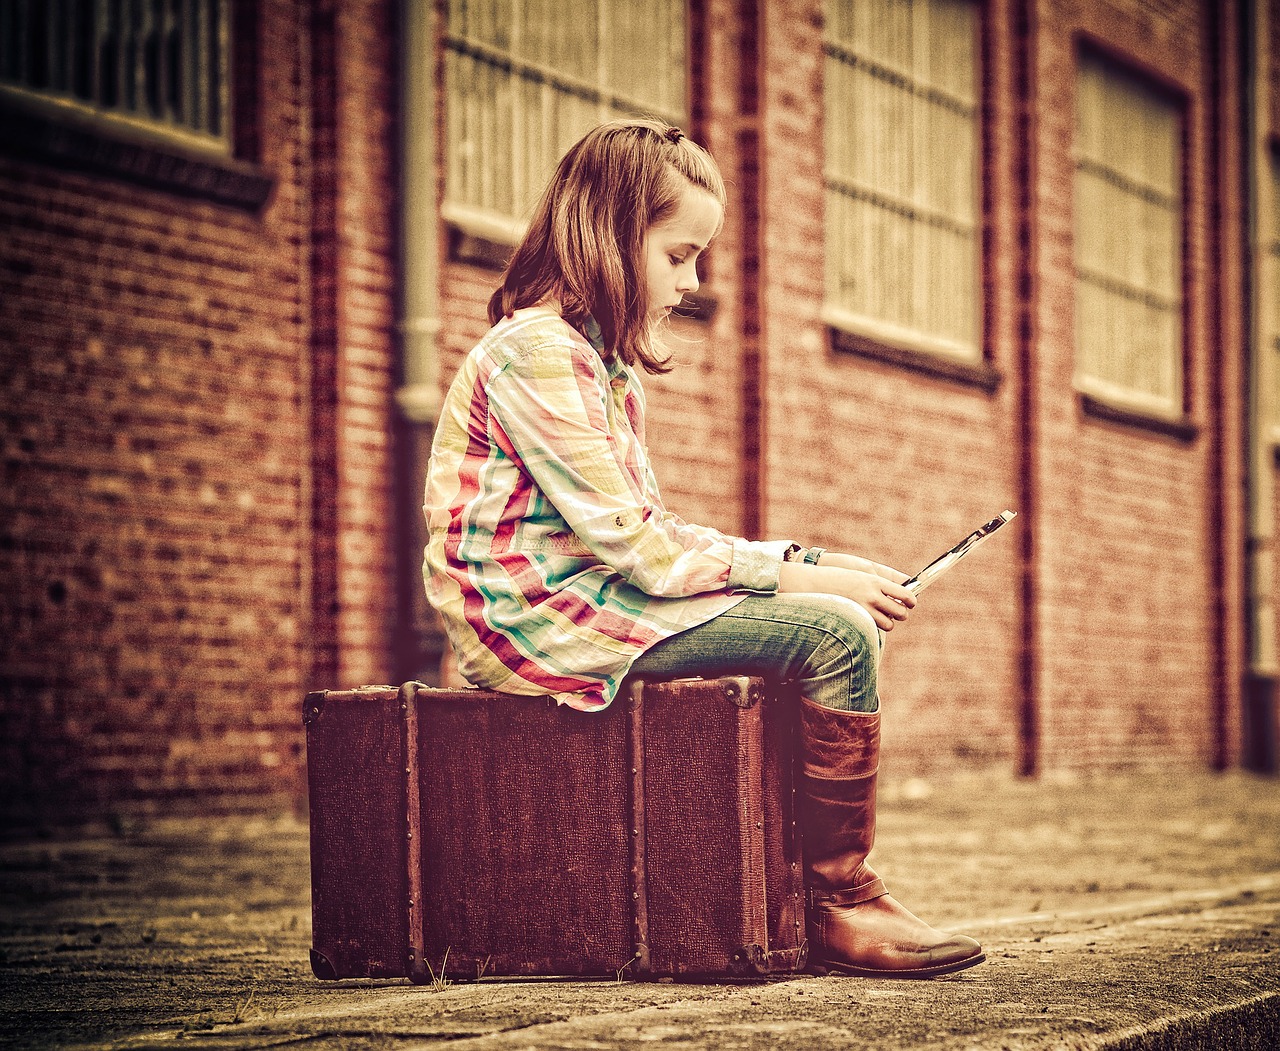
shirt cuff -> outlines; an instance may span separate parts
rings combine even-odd
[[[732,590],[743,590],[766,593],[777,593],[784,551],[793,543],[787,540],[757,542],[738,538],[733,541],[733,557],[727,586]]]

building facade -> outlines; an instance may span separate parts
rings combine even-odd
[[[599,119],[657,113],[709,146],[725,172],[731,202],[698,294],[669,334],[678,367],[648,381],[652,449],[667,502],[687,518],[744,535],[850,548],[911,571],[1006,506],[1020,512],[1013,525],[927,592],[909,626],[891,637],[882,680],[888,769],[920,773],[993,762],[1027,773],[1133,765],[1190,768],[1275,765],[1277,358],[1280,354],[1280,4],[1273,0],[600,0],[575,4],[409,0],[137,0],[125,9],[14,3],[0,15],[0,336],[3,443],[0,733],[7,815],[16,823],[179,807],[236,809],[289,806],[303,795],[300,699],[307,690],[442,675],[441,639],[422,598],[420,489],[435,408],[460,359],[485,329],[484,306],[536,193],[562,150]]]

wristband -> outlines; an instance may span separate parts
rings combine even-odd
[[[802,562],[813,565],[817,565],[821,557],[827,550],[820,547],[811,547],[805,553]]]
[[[793,543],[784,550],[781,559],[785,562],[794,562],[803,549],[797,544]]]

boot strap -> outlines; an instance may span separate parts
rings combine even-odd
[[[875,899],[887,893],[887,888],[878,876],[868,882],[852,888],[831,892],[807,891],[808,902],[811,907],[821,906],[836,907],[854,905]]]

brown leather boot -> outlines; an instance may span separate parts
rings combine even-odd
[[[865,861],[874,841],[880,714],[838,711],[801,699],[802,759],[800,806],[808,906],[808,932],[811,956],[820,967],[840,973],[872,977],[927,978],[973,966],[986,959],[979,944],[969,937],[947,935],[922,922],[888,894],[883,883]]]

